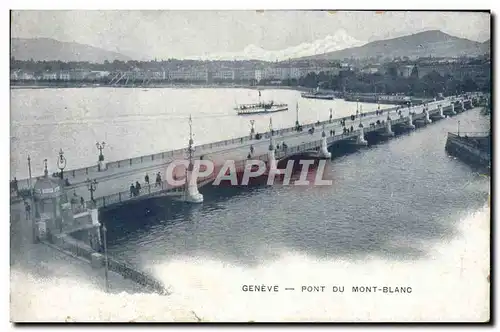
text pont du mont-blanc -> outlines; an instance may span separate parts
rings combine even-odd
[[[372,293],[395,294],[411,294],[413,290],[411,286],[369,286],[365,285],[347,286],[341,286],[337,285],[333,286],[319,285],[302,285],[299,287],[281,287],[278,285],[255,285],[245,284],[241,286],[241,291],[249,293],[272,293],[297,291],[303,293],[342,293],[346,292],[357,293]]]

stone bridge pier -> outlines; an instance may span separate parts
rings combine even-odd
[[[331,158],[331,154],[328,150],[328,147],[326,135],[325,131],[323,129],[322,134],[321,145],[319,151],[319,157],[325,159],[329,159]]]
[[[430,118],[430,115],[428,110],[426,109],[424,109],[424,113],[425,117],[424,118],[424,122],[425,124],[429,124],[433,122],[432,121]]]
[[[368,145],[368,143],[365,139],[364,134],[364,130],[363,126],[360,126],[358,131],[359,133],[359,134],[356,139],[356,144],[359,145],[364,146]]]
[[[449,109],[444,110],[444,113],[450,116],[456,115],[457,114],[455,108],[455,104],[452,102],[449,108]]]
[[[193,164],[194,163],[190,162],[187,170],[187,174],[185,187],[185,191],[183,196],[183,200],[186,202],[195,203],[202,203],[204,199],[203,195],[199,192],[198,187],[197,178],[193,178]]]
[[[392,130],[392,125],[390,116],[388,116],[386,122],[386,135],[389,136],[393,136],[395,135],[393,131]]]
[[[442,119],[446,117],[443,113],[443,110],[442,105],[438,105],[438,112],[433,114],[432,117],[434,119]]]
[[[415,129],[416,127],[413,123],[413,117],[411,111],[408,116],[408,120],[407,127],[410,129]]]

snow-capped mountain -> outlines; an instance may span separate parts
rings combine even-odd
[[[316,55],[364,45],[366,42],[358,40],[348,35],[345,30],[338,30],[333,36],[329,35],[323,39],[317,40],[311,43],[303,43],[295,46],[280,50],[267,50],[252,44],[248,46],[241,52],[231,52],[208,54],[200,56],[191,56],[186,59],[199,60],[246,60],[281,61],[293,58]]]

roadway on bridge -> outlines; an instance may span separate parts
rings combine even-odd
[[[165,173],[169,163],[174,159],[180,159],[183,157],[147,162],[126,167],[110,169],[101,173],[106,173],[106,175],[98,180],[97,190],[94,194],[95,198],[111,195],[123,191],[127,191],[132,183],[139,181],[144,189],[144,178],[147,173],[150,179],[150,184],[155,182],[156,173],[160,172],[163,181],[165,178]],[[213,160],[217,165],[221,165],[227,160],[233,160],[238,161],[246,159],[250,151],[250,146],[253,145],[254,149],[254,156],[267,155],[269,143],[269,138],[263,138],[260,140],[253,140],[210,149],[199,150],[195,152],[195,156],[203,155],[205,159]],[[289,148],[305,143],[321,140],[323,125],[315,128],[314,134],[309,134],[307,130],[300,132],[289,132],[282,135],[274,135],[273,140],[275,145],[285,142]],[[75,188],[69,188],[69,196],[74,192],[79,196],[83,196],[85,200],[89,199],[90,195],[86,186],[83,183]],[[387,116],[387,111],[380,115],[363,117],[361,121],[366,129],[371,122],[386,120]],[[337,119],[330,124],[325,124],[325,131],[328,137],[330,130],[335,130],[336,135],[342,134],[342,127]],[[360,122],[359,118],[352,121],[350,119],[346,121],[346,127],[353,126],[356,131]],[[438,104],[444,106],[449,105],[449,101],[443,100],[427,104],[430,108],[434,108]],[[416,106],[411,108],[412,112],[420,113],[423,106]],[[403,116],[407,116],[409,112],[408,107],[401,110]],[[390,116],[393,120],[399,117],[395,112],[391,112]]]

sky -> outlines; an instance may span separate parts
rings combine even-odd
[[[490,38],[490,17],[488,13],[468,12],[388,12],[378,13],[373,11],[361,12],[291,11],[152,11],[105,11],[91,10],[55,11],[43,10],[39,11],[12,11],[11,36],[17,38],[31,38],[44,37],[66,42],[76,42],[115,51],[136,58],[152,57],[163,58],[177,58],[223,52],[238,52],[251,44],[270,50],[277,50],[324,38],[329,35],[334,35],[336,31],[342,30],[355,39],[368,42],[374,40],[391,38],[427,30],[440,30],[451,35],[482,42]]]

